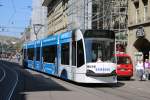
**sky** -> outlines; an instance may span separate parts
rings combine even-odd
[[[32,0],[0,0],[0,35],[3,35],[17,37],[21,37],[21,33],[24,32],[25,28],[29,25],[31,17],[32,5]]]

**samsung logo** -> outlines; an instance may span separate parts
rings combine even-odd
[[[103,72],[107,71],[110,71],[110,68],[96,68],[96,71],[105,71]]]

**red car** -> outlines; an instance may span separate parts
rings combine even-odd
[[[114,55],[117,57],[117,68],[116,72],[118,77],[123,77],[129,79],[133,76],[133,65],[131,59],[131,57],[127,54],[118,54]]]

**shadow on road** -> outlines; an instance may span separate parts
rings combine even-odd
[[[47,78],[39,74],[33,74],[26,70],[22,68],[23,67],[15,63],[5,62],[4,62],[6,65],[10,67],[15,69],[17,72],[19,76],[19,81],[18,83],[12,99],[10,100],[26,100],[26,94],[30,92],[48,91],[71,91],[61,85],[52,80],[53,79]]]
[[[78,83],[70,82],[79,86],[80,86],[92,88],[107,88],[105,87],[110,88],[117,88],[121,87],[125,85],[126,84],[122,82],[112,83],[106,83],[108,84],[104,83],[93,83],[89,84],[91,83],[85,84]]]
[[[118,81],[135,81],[135,79],[126,77],[118,77],[118,79],[117,77]]]

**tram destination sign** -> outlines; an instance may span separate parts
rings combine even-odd
[[[115,35],[113,31],[107,30],[86,30],[84,33],[84,37],[90,38],[88,37],[99,38],[109,38],[114,39],[115,37]]]

